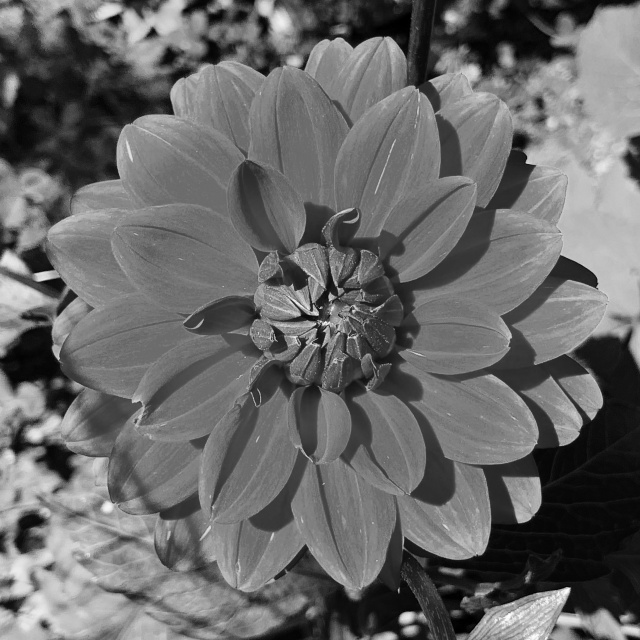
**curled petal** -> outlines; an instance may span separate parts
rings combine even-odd
[[[184,320],[183,326],[192,333],[200,335],[215,335],[249,327],[255,318],[256,310],[253,301],[249,298],[238,296],[228,296],[203,305]]]
[[[332,40],[325,39],[316,44],[312,49],[305,67],[305,71],[317,81],[325,91],[328,91],[331,84],[339,74],[343,68],[353,49],[354,48],[342,38],[336,38]]]

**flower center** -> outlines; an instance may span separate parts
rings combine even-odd
[[[383,269],[378,257],[372,251],[314,243],[301,246],[290,255],[282,256],[276,252],[269,254],[262,262],[259,273],[260,284],[254,298],[260,316],[252,325],[250,335],[267,359],[279,361],[283,366],[289,379],[300,386],[316,385],[338,394],[355,380],[365,380],[368,388],[374,388],[382,382],[390,367],[389,363],[380,362],[393,350],[396,339],[395,327],[399,326],[403,318],[402,305]]]

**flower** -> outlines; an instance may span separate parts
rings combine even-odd
[[[567,179],[556,170],[528,165],[524,154],[511,150],[512,124],[507,107],[494,95],[473,92],[463,75],[443,75],[418,88],[406,87],[406,59],[392,39],[370,39],[354,49],[341,39],[317,44],[304,71],[285,67],[264,76],[236,62],[222,62],[176,83],[171,94],[176,116],[145,116],[124,128],[117,147],[119,180],[88,185],[74,196],[71,216],[51,229],[48,247],[51,262],[79,297],[64,313],[57,334],[63,371],[86,387],[65,416],[64,434],[72,451],[107,458],[110,498],[129,514],[157,513],[156,549],[163,563],[180,570],[216,560],[224,578],[237,589],[254,590],[281,573],[307,548],[330,575],[348,588],[362,588],[378,577],[395,585],[405,540],[436,556],[460,560],[483,552],[493,522],[523,522],[534,515],[540,503],[540,484],[531,451],[569,443],[601,405],[600,391],[588,372],[566,354],[587,338],[602,317],[606,303],[589,271],[561,256],[561,235],[555,225],[562,209]]]

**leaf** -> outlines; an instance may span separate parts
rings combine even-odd
[[[581,35],[578,46],[577,55],[579,74],[579,84],[584,96],[586,109],[601,125],[611,130],[617,138],[622,138],[640,133],[640,48],[637,41],[637,35],[640,29],[640,5],[625,7],[613,7],[599,8]]]
[[[565,588],[560,590],[533,594],[507,604],[490,609],[469,635],[468,640],[547,640],[550,635],[566,601],[570,593],[570,588]]]

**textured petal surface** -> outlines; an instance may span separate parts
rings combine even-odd
[[[336,204],[338,211],[353,207],[361,209],[362,220],[358,235],[362,237],[377,237],[391,208],[407,193],[438,177],[440,166],[440,151],[437,127],[433,110],[427,98],[414,88],[408,87],[394,93],[377,104],[355,124],[347,136],[337,157],[335,173]]]
[[[441,75],[426,82],[418,87],[429,99],[435,112],[436,112],[468,96],[473,95],[473,90],[466,76],[462,73],[450,73]]]
[[[570,352],[582,343],[594,330],[602,318],[606,309],[607,297],[598,290],[578,282],[549,276],[540,287],[522,304],[504,317],[513,334],[510,350],[498,366],[508,368],[529,366],[547,361]]]
[[[444,377],[432,375],[419,370],[409,363],[397,362],[389,375],[397,393],[426,419],[433,430],[447,458],[470,464],[498,464],[519,459],[531,452],[537,441],[538,436],[536,424],[533,416],[522,399],[504,383],[493,375],[483,374],[472,376]]]
[[[401,198],[386,218],[379,241],[380,258],[385,259],[391,274],[395,273],[399,282],[410,282],[428,273],[441,262],[461,238],[474,210],[476,198],[476,185],[467,178],[453,177],[430,182]]]
[[[536,514],[541,505],[542,499],[541,485],[534,457],[530,455],[519,460],[506,464],[483,467],[490,496],[492,521],[497,524],[513,524],[527,522]]]
[[[140,206],[145,206],[184,203],[209,207],[220,212],[226,212],[226,190],[231,173],[244,158],[242,152],[224,135],[214,130],[203,127],[185,119],[164,115],[151,115],[137,119],[133,124],[125,126],[120,135],[117,148],[117,163],[119,175],[126,190]]]
[[[334,206],[334,165],[339,150],[349,128],[341,113],[318,83],[306,73],[292,67],[278,68],[270,74],[254,101],[251,111],[251,145],[249,155],[251,159],[268,164],[286,176],[305,202],[310,202],[317,205]]]
[[[130,210],[135,208],[135,204],[125,189],[121,180],[110,180],[93,183],[85,186],[77,190],[71,200],[70,207],[72,215],[110,209]]]
[[[218,297],[234,294],[252,294],[256,287],[258,266],[255,255],[250,246],[241,239],[226,216],[202,207],[181,204],[154,207],[132,213],[114,229],[111,242],[115,258],[133,284],[158,305],[171,310],[188,313]]]
[[[171,98],[175,114],[204,126],[212,128],[223,134],[245,153],[248,151],[250,139],[249,124],[249,113],[253,99],[265,79],[262,74],[247,66],[233,61],[225,61],[215,65],[208,65],[193,76],[178,81],[171,90]]]
[[[201,504],[215,522],[228,523],[238,522],[256,514],[269,504],[280,492],[289,479],[298,454],[289,439],[287,413],[289,399],[281,380],[281,373],[272,367],[262,377],[260,387],[242,397],[213,429],[204,451],[201,469],[199,491]]]
[[[93,308],[80,298],[75,298],[58,314],[53,323],[52,330],[52,340],[53,344],[52,349],[55,357],[59,359],[60,350],[64,342],[71,331],[79,322],[91,312]]]
[[[149,368],[136,391],[135,400],[143,402],[144,410],[138,422],[138,428],[141,433],[160,440],[175,441],[208,435],[216,424],[248,388],[250,368],[259,355],[250,340],[243,336],[228,335],[193,338],[167,353]]]
[[[310,75],[327,91],[331,84],[342,70],[349,56],[354,48],[342,38],[336,38],[332,40],[325,39],[316,44],[312,49],[305,67],[305,71]]]
[[[329,465],[318,465],[308,464],[301,483],[292,502],[293,511],[298,528],[311,553],[330,576],[348,588],[360,589],[372,582],[382,569],[396,521],[396,508],[393,496],[378,490],[356,474],[346,463],[339,459]]]
[[[154,513],[174,506],[185,500],[197,490],[198,475],[201,453],[201,449],[189,442],[173,443],[155,442],[144,436],[138,434],[135,427],[129,423],[121,432],[110,455],[108,471],[108,487],[111,500],[127,513],[136,514]]]
[[[402,400],[388,391],[383,384],[376,392],[348,393],[348,405],[352,419],[352,436],[343,458],[361,476],[368,482],[386,492],[394,494],[410,493],[423,478],[426,455],[424,439],[417,422],[412,413]]]
[[[232,331],[245,327],[249,327],[256,314],[255,305],[250,298],[238,296],[228,296],[206,304],[195,311],[184,321],[183,326],[192,333],[200,335],[215,335]]]
[[[94,310],[77,324],[63,345],[60,356],[63,370],[68,376],[86,386],[114,395],[131,398],[147,368],[169,350],[190,337],[182,326],[182,317],[154,306],[138,295],[134,294],[119,298],[101,309]]]
[[[500,360],[508,350],[511,335],[509,329],[499,315],[487,307],[461,298],[444,298],[428,302],[418,307],[404,320],[403,329],[409,333],[402,345],[407,348],[401,352],[402,357],[424,372],[450,375],[467,373],[488,367]]]
[[[490,211],[476,211],[460,241],[436,269],[411,285],[416,289],[416,305],[430,299],[446,295],[466,298],[488,306],[499,314],[512,310],[531,295],[543,281],[558,260],[562,245],[562,238],[556,227],[547,222],[528,215],[506,210]]]
[[[228,207],[231,221],[242,238],[253,247],[265,252],[279,250],[291,253],[296,249],[304,232],[306,220],[303,201],[298,193],[284,175],[268,165],[251,161],[244,161],[231,176],[228,192]]]
[[[49,231],[46,248],[51,263],[68,286],[90,305],[100,307],[113,300],[134,290],[112,254],[110,239],[114,227],[127,216],[127,211],[118,209],[107,211],[96,211],[78,214],[60,221]]]
[[[477,202],[479,206],[486,207],[498,187],[511,150],[513,131],[511,115],[506,104],[494,95],[487,93],[475,93],[440,109],[437,117],[442,155],[440,176],[464,175],[474,180],[478,186]]]

